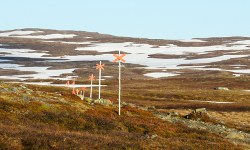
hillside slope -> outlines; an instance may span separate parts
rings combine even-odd
[[[122,109],[122,116],[117,116],[117,108],[114,106],[104,106],[96,104],[92,105],[71,94],[70,89],[54,87],[4,83],[0,83],[0,149],[195,149],[199,150],[206,149],[242,149],[243,147],[231,143],[218,135],[209,133],[202,130],[191,129],[179,123],[171,123],[157,118],[150,112],[141,110],[127,106]]]

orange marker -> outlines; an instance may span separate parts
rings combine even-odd
[[[79,95],[79,89],[76,89],[76,95]]]
[[[72,90],[72,94],[75,95],[76,95],[76,92],[74,88]]]
[[[93,75],[89,76],[89,80],[92,81],[90,80],[95,80],[95,76],[92,74]]]
[[[86,87],[82,87],[81,89],[82,91],[86,91]]]
[[[104,70],[104,68],[102,68],[106,65],[105,64],[101,64],[101,62],[100,60],[100,64],[96,64],[96,69],[100,69]]]
[[[126,62],[125,59],[123,59],[124,56],[125,58],[126,54],[120,54],[122,55],[118,54],[120,55],[114,54],[112,55],[117,58],[112,62],[122,61],[124,64]]]
[[[75,85],[75,78],[72,82],[72,85]]]

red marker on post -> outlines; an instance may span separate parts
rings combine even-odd
[[[75,95],[76,95],[76,92],[74,88],[72,90],[72,94]]]
[[[72,82],[72,85],[75,85],[75,78]]]
[[[79,95],[79,89],[76,89],[76,95]]]
[[[118,95],[119,99],[118,97],[119,105],[119,111],[118,112],[120,116],[121,110],[120,106],[121,107],[120,103],[121,105],[121,62],[125,63],[126,62],[124,58],[122,58],[126,56],[126,54],[120,54],[120,50],[119,49],[119,54],[117,55],[118,54],[113,54],[113,55],[115,58],[116,59],[112,62],[118,62],[119,64],[118,69],[119,67],[119,79],[118,77],[119,81],[119,91]]]
[[[73,87],[72,94],[75,95],[76,95],[75,86],[74,88],[75,82],[75,78],[72,82]]]
[[[96,64],[96,69],[100,70],[99,71],[99,97],[98,97],[100,100],[101,90],[101,71],[105,69],[104,68],[105,64],[102,64],[101,60],[100,63],[101,64]]]
[[[82,91],[86,91],[86,87],[82,87],[81,89]]]
[[[86,87],[83,87],[81,88],[82,92],[82,100],[84,100],[85,95]]]

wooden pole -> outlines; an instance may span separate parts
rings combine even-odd
[[[93,74],[89,76],[89,80],[91,81],[90,92],[90,97],[92,100],[92,94],[93,84],[93,80],[95,80],[95,76]]]
[[[118,62],[119,64],[118,68],[119,70],[119,78],[118,76],[119,83],[119,87],[118,91],[119,89],[118,98],[118,105],[119,111],[118,109],[118,114],[121,115],[121,62],[125,62],[125,59],[122,58],[126,56],[126,54],[122,54],[122,56],[120,51],[119,49],[119,54],[117,55],[118,54],[114,54],[115,58],[114,62]]]
[[[92,100],[92,81],[91,79],[91,84],[90,93],[90,97]]]
[[[118,77],[119,81],[119,100],[118,98],[119,102],[119,116],[121,113],[121,60],[119,60],[119,79]],[[120,55],[120,49],[119,51],[119,57]]]
[[[101,70],[103,69],[99,68],[99,100],[101,96]],[[100,67],[102,65],[100,60]]]
[[[85,92],[86,88],[84,87],[83,86],[81,92],[83,93],[80,93],[82,101],[83,99],[84,101],[85,96]]]

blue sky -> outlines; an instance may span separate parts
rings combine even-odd
[[[140,37],[164,39],[187,39],[199,37],[230,36],[250,36],[250,1],[248,0],[119,0],[34,0],[2,0],[0,3],[0,30],[27,28],[38,28],[76,30],[80,30],[97,32],[123,36]]]

